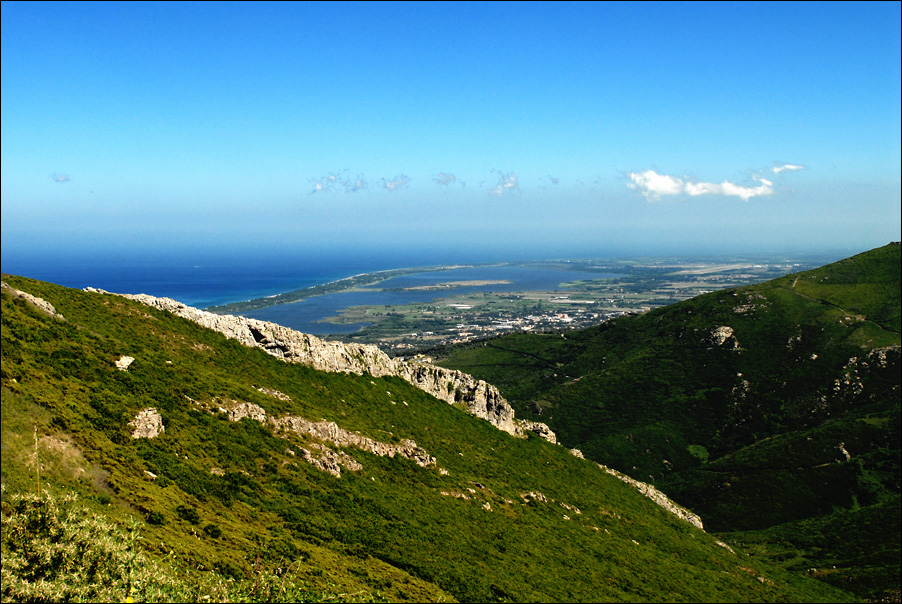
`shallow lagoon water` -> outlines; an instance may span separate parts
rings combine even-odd
[[[485,266],[416,273],[397,277],[350,292],[343,292],[318,296],[295,303],[275,306],[247,313],[246,316],[279,324],[306,333],[325,335],[340,333],[352,333],[364,327],[369,323],[335,324],[322,321],[327,318],[336,316],[349,307],[367,305],[397,305],[428,302],[448,297],[474,293],[492,292],[547,291],[561,290],[560,284],[572,280],[611,278],[619,276],[615,274],[522,266]],[[457,281],[511,281],[507,284],[464,286],[434,290],[412,290],[402,288],[425,286]]]

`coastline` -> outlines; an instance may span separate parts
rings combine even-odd
[[[372,285],[399,276],[464,268],[473,268],[483,266],[500,266],[508,263],[490,263],[486,264],[462,264],[396,268],[362,273],[321,284],[265,297],[256,298],[240,302],[212,306],[202,309],[215,314],[237,314],[250,311],[260,310],[274,306],[298,302],[311,297],[354,290],[368,285]]]

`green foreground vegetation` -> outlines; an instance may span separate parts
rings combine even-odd
[[[622,317],[592,328],[565,333],[516,334],[461,347],[432,351],[440,365],[463,370],[496,385],[520,415],[547,423],[565,446],[579,448],[587,457],[654,484],[677,501],[701,515],[706,527],[738,550],[763,555],[793,571],[823,579],[866,598],[898,600],[900,593],[900,380],[900,244],[894,243],[815,270],[790,275],[761,284],[711,293],[640,315]]]
[[[3,601],[172,601],[384,601],[852,601],[851,593],[783,568],[762,556],[728,550],[710,535],[683,522],[595,465],[539,438],[517,439],[395,378],[326,373],[287,363],[189,322],[118,296],[84,292],[6,275],[4,282],[54,305],[58,317],[4,287],[2,294],[2,535]],[[326,420],[388,445],[413,440],[437,461],[424,467],[398,455],[381,457],[355,448],[328,445],[344,456],[346,466],[337,477],[305,461],[325,445],[307,436],[276,432],[272,424],[246,418],[233,422],[226,411],[241,403],[257,405],[270,417],[299,416],[315,421]],[[134,438],[133,419],[146,409],[158,410],[165,430],[152,438]],[[115,366],[126,355],[135,361],[125,370]]]

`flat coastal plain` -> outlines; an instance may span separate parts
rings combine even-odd
[[[623,314],[643,312],[715,290],[746,285],[813,268],[833,259],[829,256],[762,255],[753,257],[680,258],[662,257],[619,259],[563,260],[401,268],[357,275],[311,287],[264,298],[206,309],[221,314],[239,314],[271,321],[336,340],[375,344],[393,355],[412,355],[429,348],[472,341],[516,331],[562,331],[590,326]]]

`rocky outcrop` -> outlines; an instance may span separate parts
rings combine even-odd
[[[266,421],[266,413],[263,408],[255,404],[243,402],[237,404],[231,408],[227,409],[227,413],[229,421],[236,422],[246,417],[264,424]]]
[[[336,452],[318,443],[314,443],[310,447],[318,452],[316,454],[305,448],[301,448],[300,450],[304,459],[313,466],[340,479],[342,468],[351,471],[357,471],[363,468],[361,464],[348,455],[342,452]]]
[[[41,298],[36,297],[26,292],[15,289],[4,282],[0,282],[0,287],[10,293],[15,297],[25,300],[49,316],[62,320],[66,320],[62,314],[58,313],[53,305]]]
[[[423,363],[407,362],[390,358],[376,346],[326,341],[312,335],[299,332],[274,323],[239,316],[218,315],[191,307],[170,298],[159,298],[143,294],[133,295],[119,294],[161,310],[167,311],[219,332],[248,346],[261,348],[270,354],[286,361],[303,364],[322,371],[368,374],[378,377],[397,376],[441,400],[462,406],[469,413],[486,420],[505,432],[521,437],[530,432],[555,443],[555,435],[545,424],[515,420],[513,409],[494,386],[459,371],[446,369]],[[87,292],[110,293],[93,288],[86,288]]]
[[[115,361],[115,365],[119,370],[123,371],[127,371],[130,366],[136,359],[130,356],[122,356],[117,360]]]
[[[257,390],[272,397],[285,402],[290,402],[291,398],[287,395],[277,390],[269,388],[263,387],[258,387]]]
[[[133,428],[131,435],[132,439],[143,438],[154,438],[162,434],[165,430],[160,413],[154,408],[146,408],[138,413],[134,420],[129,423],[129,426]]]
[[[436,465],[436,460],[426,450],[418,446],[415,441],[408,439],[401,439],[398,444],[384,443],[342,428],[333,422],[326,421],[314,422],[298,416],[286,416],[276,419],[269,417],[264,409],[258,405],[246,402],[218,400],[216,406],[191,400],[208,412],[222,412],[226,414],[229,421],[236,422],[246,418],[272,426],[276,434],[289,433],[310,437],[320,442],[310,443],[308,448],[300,448],[301,454],[306,461],[316,467],[337,477],[341,477],[341,469],[356,471],[362,469],[362,465],[344,452],[334,451],[321,443],[325,442],[338,447],[353,447],[380,456],[392,457],[399,455],[413,461],[423,467]],[[290,449],[288,454],[295,455]]]
[[[436,459],[410,439],[403,439],[397,444],[384,443],[341,428],[333,422],[326,421],[312,422],[304,418],[295,416],[288,416],[273,421],[277,431],[289,431],[301,435],[307,435],[321,441],[328,442],[336,446],[357,448],[379,456],[393,457],[397,455],[411,460],[423,467],[435,465]]]
[[[634,479],[618,471],[598,463],[599,468],[605,472],[634,487],[655,503],[682,520],[691,524],[704,531],[702,521],[700,517],[669,499],[666,495],[652,486]]]
[[[866,361],[875,364],[879,367],[885,368],[894,363],[899,363],[900,350],[902,350],[899,345],[891,345],[870,350],[866,356]]]
[[[503,431],[519,436],[524,435],[524,422],[518,422],[514,416],[514,410],[500,394],[497,388],[468,374],[455,370],[451,370],[421,363],[407,363],[394,360],[395,375],[404,379],[413,385],[439,399],[451,404],[458,404],[464,407],[467,412],[491,423]]]
[[[532,433],[554,444],[557,444],[556,435],[545,423],[522,420],[518,420],[518,425],[523,431]]]
[[[739,346],[738,342],[734,336],[734,330],[728,326],[717,326],[710,334],[707,340],[709,344],[717,346],[725,346],[729,349],[738,350]]]

